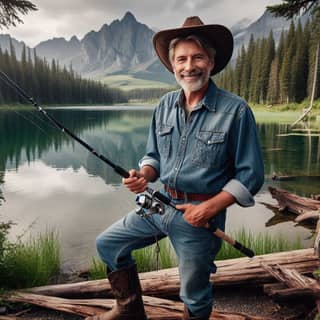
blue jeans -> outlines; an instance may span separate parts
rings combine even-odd
[[[212,286],[209,280],[210,274],[216,272],[216,267],[213,261],[221,246],[221,240],[204,228],[194,227],[185,221],[182,213],[170,207],[166,207],[166,213],[163,215],[156,214],[148,218],[143,218],[139,216],[133,211],[112,225],[99,235],[96,240],[97,250],[101,258],[107,265],[110,270],[115,270],[133,265],[134,261],[131,255],[132,250],[145,247],[155,242],[155,234],[159,239],[168,236],[174,248],[178,258],[179,264],[180,286],[180,297],[192,313],[196,316],[206,317],[211,313],[213,302]],[[224,230],[225,220],[225,211],[215,217],[215,223],[220,229]],[[147,220],[152,219],[153,225]]]

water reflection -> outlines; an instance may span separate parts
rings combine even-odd
[[[49,166],[62,169],[71,168],[77,170],[83,166],[90,175],[102,177],[107,183],[118,184],[120,180],[119,176],[114,173],[112,168],[108,167],[100,160],[91,155],[87,150],[47,123],[41,123],[37,128],[25,118],[34,120],[35,111],[22,111],[20,117],[11,112],[0,112],[0,170],[3,171],[17,168],[22,165],[40,159]],[[128,168],[136,167],[138,159],[143,156],[151,111],[110,111],[102,112],[98,110],[50,110],[51,114],[82,139],[92,146],[99,152],[107,156],[114,162]]]
[[[135,196],[120,185],[120,178],[111,168],[91,154],[81,146],[45,122],[39,120],[37,111],[22,111],[23,117],[12,112],[0,111],[0,187],[6,200],[0,208],[0,217],[17,223],[14,227],[12,236],[28,230],[35,234],[48,228],[54,228],[59,232],[63,249],[63,259],[65,268],[70,268],[74,266],[78,269],[85,266],[95,253],[95,236],[113,222],[135,207],[134,200]],[[264,204],[277,205],[266,188],[270,185],[285,189],[303,196],[320,193],[320,163],[319,159],[320,149],[319,136],[285,135],[290,131],[289,124],[273,121],[265,121],[264,115],[262,121],[258,120],[258,129],[262,146],[267,181],[256,197],[256,206],[251,208],[242,208],[236,205],[232,206],[229,211],[227,225],[227,232],[239,230],[242,226],[256,233],[268,231],[273,234],[280,234],[295,241],[298,234],[305,246],[310,245],[310,229],[302,225],[297,225],[290,219],[279,220],[271,209]],[[63,124],[112,161],[127,169],[133,168],[144,153],[152,110],[111,110],[87,109],[49,110],[51,114],[59,119]],[[274,172],[295,176],[293,181],[274,181],[270,178]],[[24,119],[30,117],[37,126]]]
[[[295,178],[291,181],[283,181],[275,182],[279,187],[288,188],[289,191],[298,193],[299,195],[308,196],[312,194],[320,193],[320,171],[319,150],[320,148],[318,135],[313,136],[307,135],[288,135],[291,131],[289,124],[267,123],[258,123],[259,133],[263,149],[265,171],[267,178],[271,178],[276,173],[280,175],[292,176]]]

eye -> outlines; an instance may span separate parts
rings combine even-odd
[[[179,63],[183,62],[187,59],[185,57],[181,56],[180,56],[176,58],[176,62]]]
[[[205,56],[201,54],[197,54],[199,55],[195,55],[194,58],[194,59],[199,60],[204,60],[205,58]]]

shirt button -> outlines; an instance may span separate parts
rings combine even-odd
[[[176,171],[179,169],[176,167],[173,169]]]
[[[211,142],[211,140],[208,140],[209,145]]]

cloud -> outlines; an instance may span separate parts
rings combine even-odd
[[[79,194],[84,193],[92,195],[100,195],[108,192],[114,191],[114,187],[110,185],[106,185],[102,179],[98,177],[89,177],[85,169],[81,167],[77,172],[70,168],[63,170],[57,170],[48,166],[41,161],[36,161],[30,164],[25,164],[19,167],[19,172],[13,171],[8,171],[6,174],[6,181],[5,188],[13,192],[17,191],[15,187],[19,186],[19,193],[23,195],[28,195],[32,194],[33,197],[38,198],[45,198],[54,193],[58,192],[79,193]]]
[[[237,22],[245,18],[256,19],[264,12],[265,6],[280,2],[277,0],[213,0],[151,0],[147,1],[135,0],[93,0],[89,1],[85,0],[32,0],[37,5],[38,11],[30,13],[22,17],[24,24],[9,29],[9,33],[17,39],[24,41],[30,46],[34,46],[41,41],[57,37],[64,37],[69,39],[74,35],[81,39],[87,32],[94,30],[99,30],[103,24],[110,24],[113,20],[122,18],[127,11],[132,12],[140,23],[144,23],[150,27],[156,29],[172,28],[181,26],[187,16],[194,15],[198,15],[206,23],[218,23],[226,25],[230,27]]]

